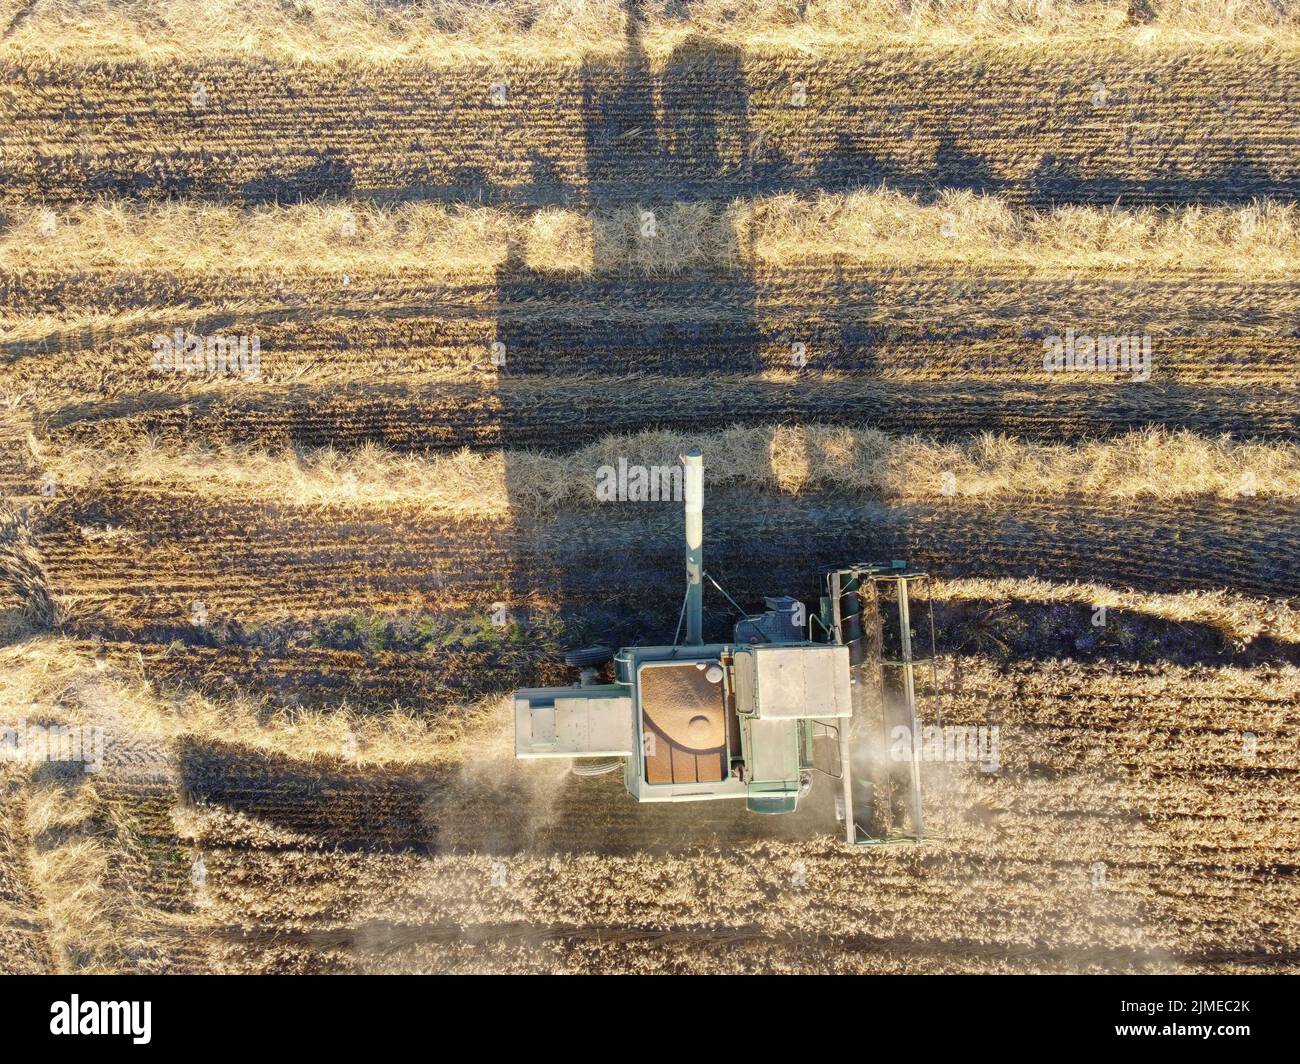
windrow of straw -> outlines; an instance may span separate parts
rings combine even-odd
[[[0,220],[0,270],[219,271],[262,269],[279,273],[418,270],[435,278],[490,277],[507,265],[564,277],[614,274],[669,275],[691,270],[778,269],[832,263],[907,269],[931,264],[977,272],[1202,271],[1251,277],[1293,275],[1300,270],[1300,207],[1268,199],[1238,207],[1137,208],[1070,206],[1038,211],[1014,209],[996,197],[949,189],[931,204],[886,188],[804,197],[782,194],[721,204],[702,202],[655,205],[654,237],[643,236],[642,207],[624,207],[591,213],[559,208],[526,211],[420,202],[391,207],[341,202],[246,208],[176,201],[149,207],[108,201],[56,211],[46,207],[19,208]]]
[[[994,500],[1068,497],[1118,504],[1202,497],[1300,499],[1300,444],[1202,437],[1191,432],[1153,429],[1077,445],[1036,443],[989,433],[956,442],[890,435],[869,428],[783,425],[735,428],[696,436],[664,430],[610,437],[566,455],[521,451],[410,454],[368,444],[351,451],[233,446],[172,447],[147,438],[124,442],[115,448],[74,444],[55,451],[33,440],[43,465],[69,487],[111,484],[160,485],[205,496],[253,498],[285,506],[406,507],[453,518],[478,519],[544,513],[563,507],[596,504],[622,467],[671,469],[690,446],[704,448],[707,484],[715,488],[742,487],[791,495],[812,491],[904,499]]]
[[[379,63],[412,60],[430,63],[509,57],[521,60],[588,57],[617,51],[632,31],[652,57],[664,54],[688,39],[707,39],[753,51],[818,51],[894,42],[958,43],[972,41],[1021,42],[1124,39],[1145,43],[1203,43],[1223,40],[1286,43],[1295,40],[1298,7],[1289,0],[1155,0],[1138,7],[1123,0],[814,0],[802,5],[783,0],[651,0],[635,5],[635,17],[624,0],[431,0],[416,5],[393,0],[337,0],[323,5],[272,0],[46,0],[0,1],[0,57],[75,60],[89,55],[137,58],[153,62],[203,55],[270,57],[278,61]]]

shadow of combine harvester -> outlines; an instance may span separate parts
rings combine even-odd
[[[585,177],[565,198],[605,221],[593,243],[590,275],[570,277],[529,264],[526,248],[514,243],[497,273],[490,389],[502,420],[499,436],[504,450],[537,445],[531,427],[544,420],[547,445],[573,449],[610,431],[602,412],[611,404],[634,407],[624,428],[687,427],[690,422],[666,416],[641,379],[644,374],[752,373],[762,368],[753,281],[741,249],[714,249],[713,262],[666,276],[652,276],[638,264],[656,257],[664,243],[682,239],[673,206],[715,192],[722,174],[742,185],[750,176],[747,92],[740,50],[691,38],[679,45],[662,65],[652,65],[642,44],[639,4],[628,5],[625,49],[618,61],[589,60],[581,67]],[[513,603],[542,599],[566,611],[603,610],[612,577],[631,589],[635,575],[671,549],[671,538],[652,530],[620,555],[613,573],[607,547],[573,526],[549,558],[529,521],[527,474],[507,460],[504,474],[517,540],[530,546],[501,595]],[[555,403],[544,412],[524,413],[513,387],[526,377],[530,386],[585,377],[583,390],[543,388]],[[652,589],[634,603],[638,625],[671,623],[673,595]],[[645,505],[608,507],[601,514],[615,523],[644,523],[651,513]],[[534,162],[540,187],[555,179],[543,159]],[[606,624],[619,625],[618,610],[604,610]],[[710,240],[727,239],[713,230]],[[719,258],[735,264],[718,268]]]

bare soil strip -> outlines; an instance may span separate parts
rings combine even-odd
[[[1230,44],[1157,50],[1124,46],[889,48],[828,56],[754,55],[704,39],[685,40],[658,66],[641,61],[636,42],[621,56],[573,63],[519,62],[505,76],[493,60],[443,70],[415,63],[375,68],[288,65],[231,58],[163,70],[137,61],[34,67],[3,61],[0,121],[10,132],[0,183],[0,201],[71,203],[99,193],[157,201],[178,196],[256,204],[345,195],[382,200],[416,197],[540,204],[580,201],[631,203],[785,190],[841,189],[883,182],[922,195],[943,187],[995,192],[1015,203],[1181,203],[1295,196],[1300,173],[1290,129],[1300,52]],[[791,106],[795,84],[805,85],[806,104]]]
[[[1115,385],[1071,380],[1041,385],[992,381],[922,382],[861,379],[832,373],[782,371],[768,374],[717,376],[704,389],[691,377],[646,375],[474,378],[462,375],[399,383],[287,385],[273,389],[224,385],[178,395],[150,392],[72,402],[46,409],[41,420],[52,441],[105,445],[151,435],[174,446],[197,443],[355,447],[371,441],[397,450],[514,449],[575,450],[602,436],[656,429],[715,432],[737,424],[769,424],[783,420],[805,424],[868,425],[892,434],[916,434],[951,440],[985,430],[1046,442],[1073,442],[1118,435],[1153,425],[1177,425],[1206,436],[1300,440],[1300,388],[1282,380],[1263,386],[1148,384]],[[22,432],[14,439],[12,461],[30,466]],[[42,472],[32,465],[26,473],[28,494]]]
[[[450,522],[413,515],[317,511],[309,523],[299,507],[208,505],[194,498],[178,511],[176,495],[105,494],[58,508],[43,534],[45,560],[56,589],[83,598],[86,608],[139,623],[188,623],[193,601],[203,601],[212,619],[270,619],[347,611],[463,607],[485,609],[496,600],[523,604],[535,599],[572,606],[622,600],[650,605],[677,604],[679,590],[670,579],[647,581],[645,574],[673,574],[680,559],[680,515],[672,503],[615,505],[514,522]],[[952,577],[1037,577],[1104,582],[1150,590],[1230,588],[1286,598],[1300,591],[1295,504],[1264,499],[1176,501],[1152,507],[1100,507],[1061,500],[980,505],[951,500],[894,506],[824,493],[786,498],[742,492],[713,494],[708,518],[716,574],[733,592],[756,602],[775,585],[794,595],[815,596],[817,575],[851,557],[904,558]]]

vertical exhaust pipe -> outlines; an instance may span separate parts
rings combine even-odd
[[[703,641],[702,632],[703,508],[703,461],[701,451],[696,447],[682,457],[684,468],[685,528],[687,590],[686,597],[686,645],[701,645]]]

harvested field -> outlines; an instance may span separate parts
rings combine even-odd
[[[258,755],[205,740],[181,740],[174,762],[187,797],[172,813],[174,828],[203,855],[207,879],[198,894],[206,964],[222,971],[619,970],[1054,971],[1295,971],[1296,896],[1288,869],[1298,840],[1291,799],[1297,682],[1295,665],[1239,667],[1092,664],[1062,659],[1013,663],[957,654],[962,680],[946,705],[953,720],[1000,721],[1006,759],[996,776],[936,765],[930,787],[946,838],[930,848],[887,850],[866,861],[828,841],[800,837],[808,823],[749,819],[720,803],[655,810],[620,801],[617,786],[513,765],[504,720],[496,713],[452,758],[412,770],[367,770],[340,760]],[[937,923],[918,916],[951,906],[966,917]],[[1240,744],[1245,730],[1261,737],[1250,759]],[[736,946],[706,963],[700,945]],[[1107,866],[1103,888],[1089,881],[1095,860]],[[805,872],[806,886],[791,887],[794,869]]]
[[[0,759],[0,969],[13,972],[1300,972],[1300,329],[1299,37],[1292,3],[892,3],[625,2],[342,4],[290,18],[272,2],[0,3],[0,740],[72,728],[85,756]],[[926,842],[854,849],[838,842],[832,781],[820,777],[794,814],[755,817],[740,802],[636,803],[616,776],[577,777],[564,762],[514,760],[511,690],[573,683],[570,647],[660,645],[681,617],[682,502],[606,499],[600,469],[668,467],[697,444],[705,453],[707,570],[746,611],[784,593],[815,606],[824,572],[863,560],[905,559],[933,574],[939,667],[920,681],[948,727],[998,730],[997,763],[924,763]],[[706,587],[705,634],[730,640],[736,607]]]

